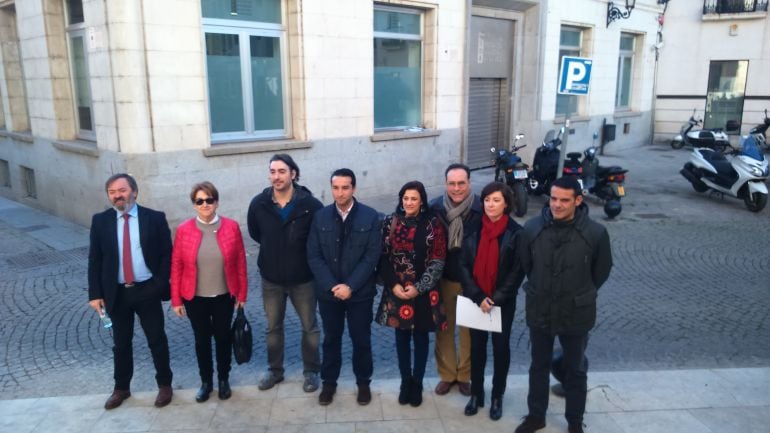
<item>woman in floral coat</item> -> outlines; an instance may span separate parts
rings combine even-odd
[[[423,379],[426,367],[429,345],[429,333],[446,326],[445,315],[437,284],[442,274],[446,253],[446,234],[444,226],[430,212],[424,185],[416,180],[404,184],[399,193],[399,205],[395,212],[385,219],[382,230],[383,248],[380,270],[384,285],[382,299],[377,315],[377,323],[395,328],[396,344],[400,373],[402,378],[398,403],[419,406],[422,402]],[[411,362],[412,354],[411,341],[414,345],[414,366]]]

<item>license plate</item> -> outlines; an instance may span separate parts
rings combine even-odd
[[[617,186],[617,192],[619,197],[623,197],[625,194],[624,190],[624,186]]]
[[[528,176],[527,170],[523,169],[519,169],[521,170],[514,170],[513,173],[515,179],[526,179]]]

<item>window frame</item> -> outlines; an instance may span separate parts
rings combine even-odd
[[[201,12],[201,41],[204,57],[205,86],[208,115],[210,140],[212,144],[216,144],[258,140],[285,139],[292,137],[291,105],[288,42],[285,1],[281,1],[281,23],[275,23],[203,17]],[[213,133],[212,128],[211,106],[208,65],[206,49],[206,33],[238,35],[241,72],[242,99],[244,118],[244,131]],[[283,129],[259,130],[254,130],[254,108],[252,75],[250,57],[250,36],[260,36],[278,38],[279,42],[281,71],[283,120]]]
[[[565,56],[570,56],[583,57],[586,28],[565,24],[560,25],[557,66],[556,83],[558,90],[558,83],[562,59]],[[560,95],[557,91],[556,95],[554,109],[554,114],[556,118],[571,116],[580,114],[581,104],[577,98],[583,95]],[[561,45],[562,32],[566,29],[573,30],[579,32],[579,45],[575,46],[571,45]],[[568,112],[558,112],[559,102],[560,98],[567,98],[567,108]],[[575,98],[575,112],[569,112],[569,107],[571,100],[570,98]],[[561,53],[565,51],[569,51],[569,53]]]
[[[62,0],[64,4],[64,19],[66,39],[66,45],[69,67],[73,114],[77,138],[92,141],[96,141],[96,132],[95,111],[93,105],[93,96],[89,63],[88,40],[86,32],[87,29],[84,12],[82,22],[71,24],[69,21],[69,2],[66,0]],[[77,87],[75,81],[75,66],[73,61],[72,44],[72,38],[81,37],[83,42],[84,67],[89,95],[89,104],[91,123],[91,130],[83,129],[80,123],[80,118],[78,108],[78,98]]]
[[[408,33],[397,33],[377,31],[373,31],[372,41],[379,39],[395,39],[420,42],[420,57],[419,61],[420,73],[420,94],[418,100],[419,106],[417,111],[420,117],[417,125],[406,125],[382,127],[378,127],[374,126],[374,133],[393,131],[401,131],[416,127],[425,128],[426,116],[424,111],[426,103],[425,98],[425,17],[426,10],[416,8],[408,7],[385,5],[375,3],[373,6],[373,14],[376,10],[400,13],[405,13],[419,16],[420,21],[419,26],[419,35]],[[373,109],[377,102],[373,94]],[[372,112],[373,125],[375,125],[374,112]],[[372,83],[374,83],[374,71],[375,65],[373,65],[373,79]],[[374,60],[374,47],[372,52]]]
[[[619,45],[617,76],[616,84],[615,111],[631,111],[633,100],[633,89],[636,50],[638,43],[638,35],[633,33],[621,32],[620,36]],[[622,87],[622,74],[624,71],[623,60],[627,58],[631,60],[628,67],[630,71],[628,86],[625,90],[627,94],[627,105],[621,105]],[[632,42],[632,48],[628,50],[623,49],[620,45],[624,37],[629,37]]]

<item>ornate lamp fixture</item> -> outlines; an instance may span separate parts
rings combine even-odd
[[[609,24],[614,21],[622,18],[625,19],[629,18],[631,12],[635,6],[636,0],[625,0],[625,11],[622,10],[617,6],[611,0],[608,2],[607,15],[607,27],[609,27]]]

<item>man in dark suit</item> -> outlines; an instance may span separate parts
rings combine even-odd
[[[105,184],[107,195],[113,207],[92,217],[88,269],[89,291],[89,305],[99,313],[103,311],[112,318],[115,387],[105,404],[105,409],[114,409],[130,396],[130,383],[133,373],[133,346],[134,314],[138,316],[149,345],[156,371],[156,381],[160,389],[155,402],[156,407],[166,406],[172,399],[172,372],[170,368],[168,343],[164,328],[164,314],[161,301],[170,299],[169,282],[171,250],[171,237],[165,214],[136,204],[138,188],[135,180],[128,174],[120,173],[109,178]]]

